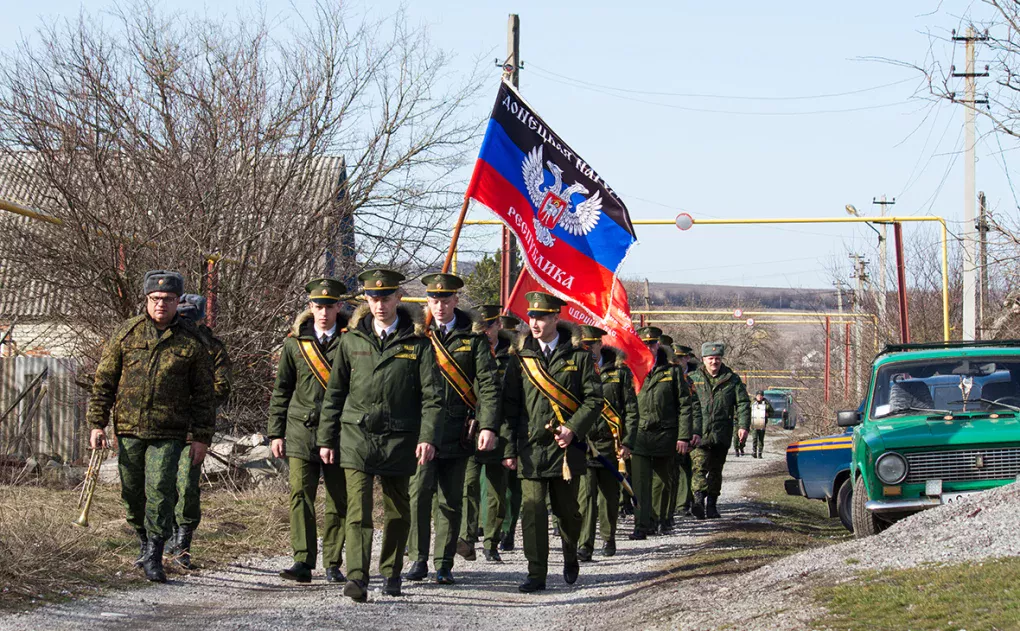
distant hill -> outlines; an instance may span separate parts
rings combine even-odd
[[[651,307],[671,306],[686,307],[740,307],[748,305],[759,305],[764,308],[777,309],[812,310],[833,309],[838,305],[834,289],[816,289],[738,286],[703,284],[648,282],[648,290]],[[645,282],[624,279],[632,309],[644,306]]]

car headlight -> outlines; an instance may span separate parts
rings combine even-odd
[[[900,483],[906,478],[908,467],[905,458],[901,455],[895,452],[887,452],[878,457],[875,466],[876,474],[880,481],[888,485],[895,485]]]

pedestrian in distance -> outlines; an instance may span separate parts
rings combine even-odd
[[[751,411],[751,429],[753,434],[752,453],[752,457],[758,459],[762,458],[768,418],[775,416],[775,411],[771,404],[765,396],[763,391],[760,390],[756,392]]]

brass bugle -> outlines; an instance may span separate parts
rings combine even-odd
[[[82,509],[80,515],[73,523],[74,525],[85,528],[89,527],[88,515],[96,488],[98,484],[100,467],[106,456],[106,448],[93,449],[83,483],[83,487],[79,499],[78,508]]]

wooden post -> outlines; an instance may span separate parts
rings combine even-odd
[[[824,400],[827,404],[830,399],[830,387],[831,367],[830,362],[831,344],[830,340],[831,332],[831,317],[825,316],[825,347],[824,370]]]
[[[902,225],[898,222],[894,222],[894,231],[898,286],[898,292],[900,323],[901,343],[910,343],[910,337],[906,282],[905,273],[905,260],[902,231]]]

